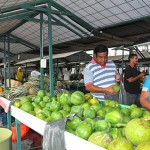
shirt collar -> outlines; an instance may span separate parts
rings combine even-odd
[[[96,64],[96,63],[93,57],[91,61],[92,64]]]

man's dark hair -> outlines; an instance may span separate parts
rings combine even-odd
[[[98,53],[101,52],[99,53],[106,52],[108,53],[108,48],[104,45],[100,44],[101,45],[97,45],[94,50],[94,53],[97,57],[97,53]]]
[[[129,62],[130,60],[130,59],[135,57],[136,56],[138,55],[134,53],[131,53],[128,58]]]

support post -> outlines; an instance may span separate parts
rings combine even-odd
[[[40,79],[40,89],[43,90],[44,90],[44,68],[41,68],[41,59],[43,59],[43,13],[40,13],[40,74],[41,72]]]
[[[6,84],[7,75],[6,74],[6,60],[7,62],[6,53],[6,37],[4,37],[4,87],[6,88],[7,85]]]
[[[50,92],[51,96],[54,96],[54,86],[53,71],[53,61],[52,57],[53,53],[52,46],[52,31],[51,16],[52,18],[51,13],[51,8],[53,0],[49,0],[48,5],[48,37],[49,51],[49,70],[50,84]]]
[[[11,82],[10,75],[11,77],[10,64],[10,46],[9,33],[7,37],[8,39],[8,71],[7,75],[8,73],[9,86],[10,88],[11,86]]]

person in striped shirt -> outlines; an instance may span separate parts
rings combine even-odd
[[[108,60],[108,48],[104,45],[99,45],[97,46],[96,46],[93,53],[93,57],[91,61],[85,66],[84,71],[84,79],[85,89],[90,92],[91,92],[92,95],[100,100],[105,100],[105,95],[109,95],[109,99],[114,99],[114,95],[116,95],[116,91],[112,88],[115,83],[120,81],[120,75],[117,70],[116,66],[112,60]]]

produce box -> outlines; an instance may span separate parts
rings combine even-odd
[[[17,87],[21,85],[22,83],[18,81],[11,79],[10,81],[11,87]],[[7,87],[9,87],[9,79],[7,79],[6,82]]]

